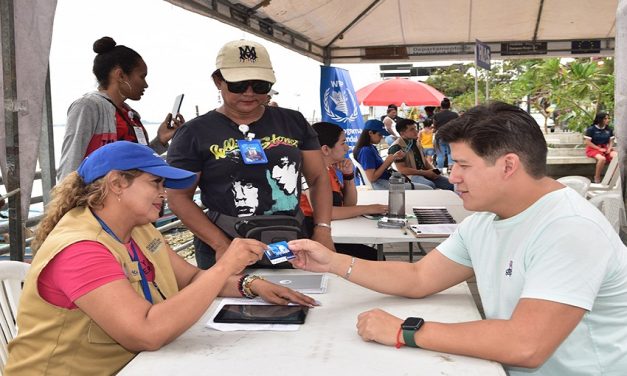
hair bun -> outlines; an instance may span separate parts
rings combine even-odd
[[[116,43],[113,38],[106,36],[101,38],[94,42],[93,47],[93,51],[98,54],[106,53],[107,52],[112,50],[116,45]]]

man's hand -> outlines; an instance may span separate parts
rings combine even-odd
[[[386,345],[393,346],[396,344],[396,337],[403,320],[379,309],[373,309],[359,314],[357,323],[358,335],[365,341],[372,341]]]

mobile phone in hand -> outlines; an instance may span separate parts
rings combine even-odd
[[[172,116],[169,126],[168,124],[168,128],[173,128],[173,122],[177,115],[179,114],[182,103],[184,96],[184,94],[179,94],[175,99],[172,111]]]
[[[441,171],[438,169],[436,168],[432,170],[433,172],[439,175],[441,175]]]

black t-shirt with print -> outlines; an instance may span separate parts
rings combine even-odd
[[[167,161],[172,166],[195,172],[201,172],[199,184],[203,204],[211,210],[230,216],[242,216],[272,214],[283,214],[294,215],[298,207],[301,188],[300,182],[302,166],[302,151],[321,149],[315,132],[300,112],[276,107],[266,107],[264,114],[258,121],[249,124],[249,133],[254,133],[256,139],[260,141],[268,160],[268,164],[257,164],[247,165],[243,163],[237,141],[244,138],[236,123],[215,110],[187,122],[177,131],[168,150]]]

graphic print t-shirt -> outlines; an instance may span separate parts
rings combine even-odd
[[[176,132],[168,151],[167,162],[173,166],[195,172],[202,172],[199,184],[203,204],[209,209],[226,215],[243,217],[252,215],[279,214],[295,215],[301,190],[302,151],[320,149],[316,133],[299,112],[283,108],[267,107],[262,117],[249,125],[249,132],[255,135],[254,139],[260,140],[262,148],[268,158],[268,163],[247,165],[243,163],[237,141],[245,136],[238,129],[239,125],[217,111],[212,111],[188,122]]]

